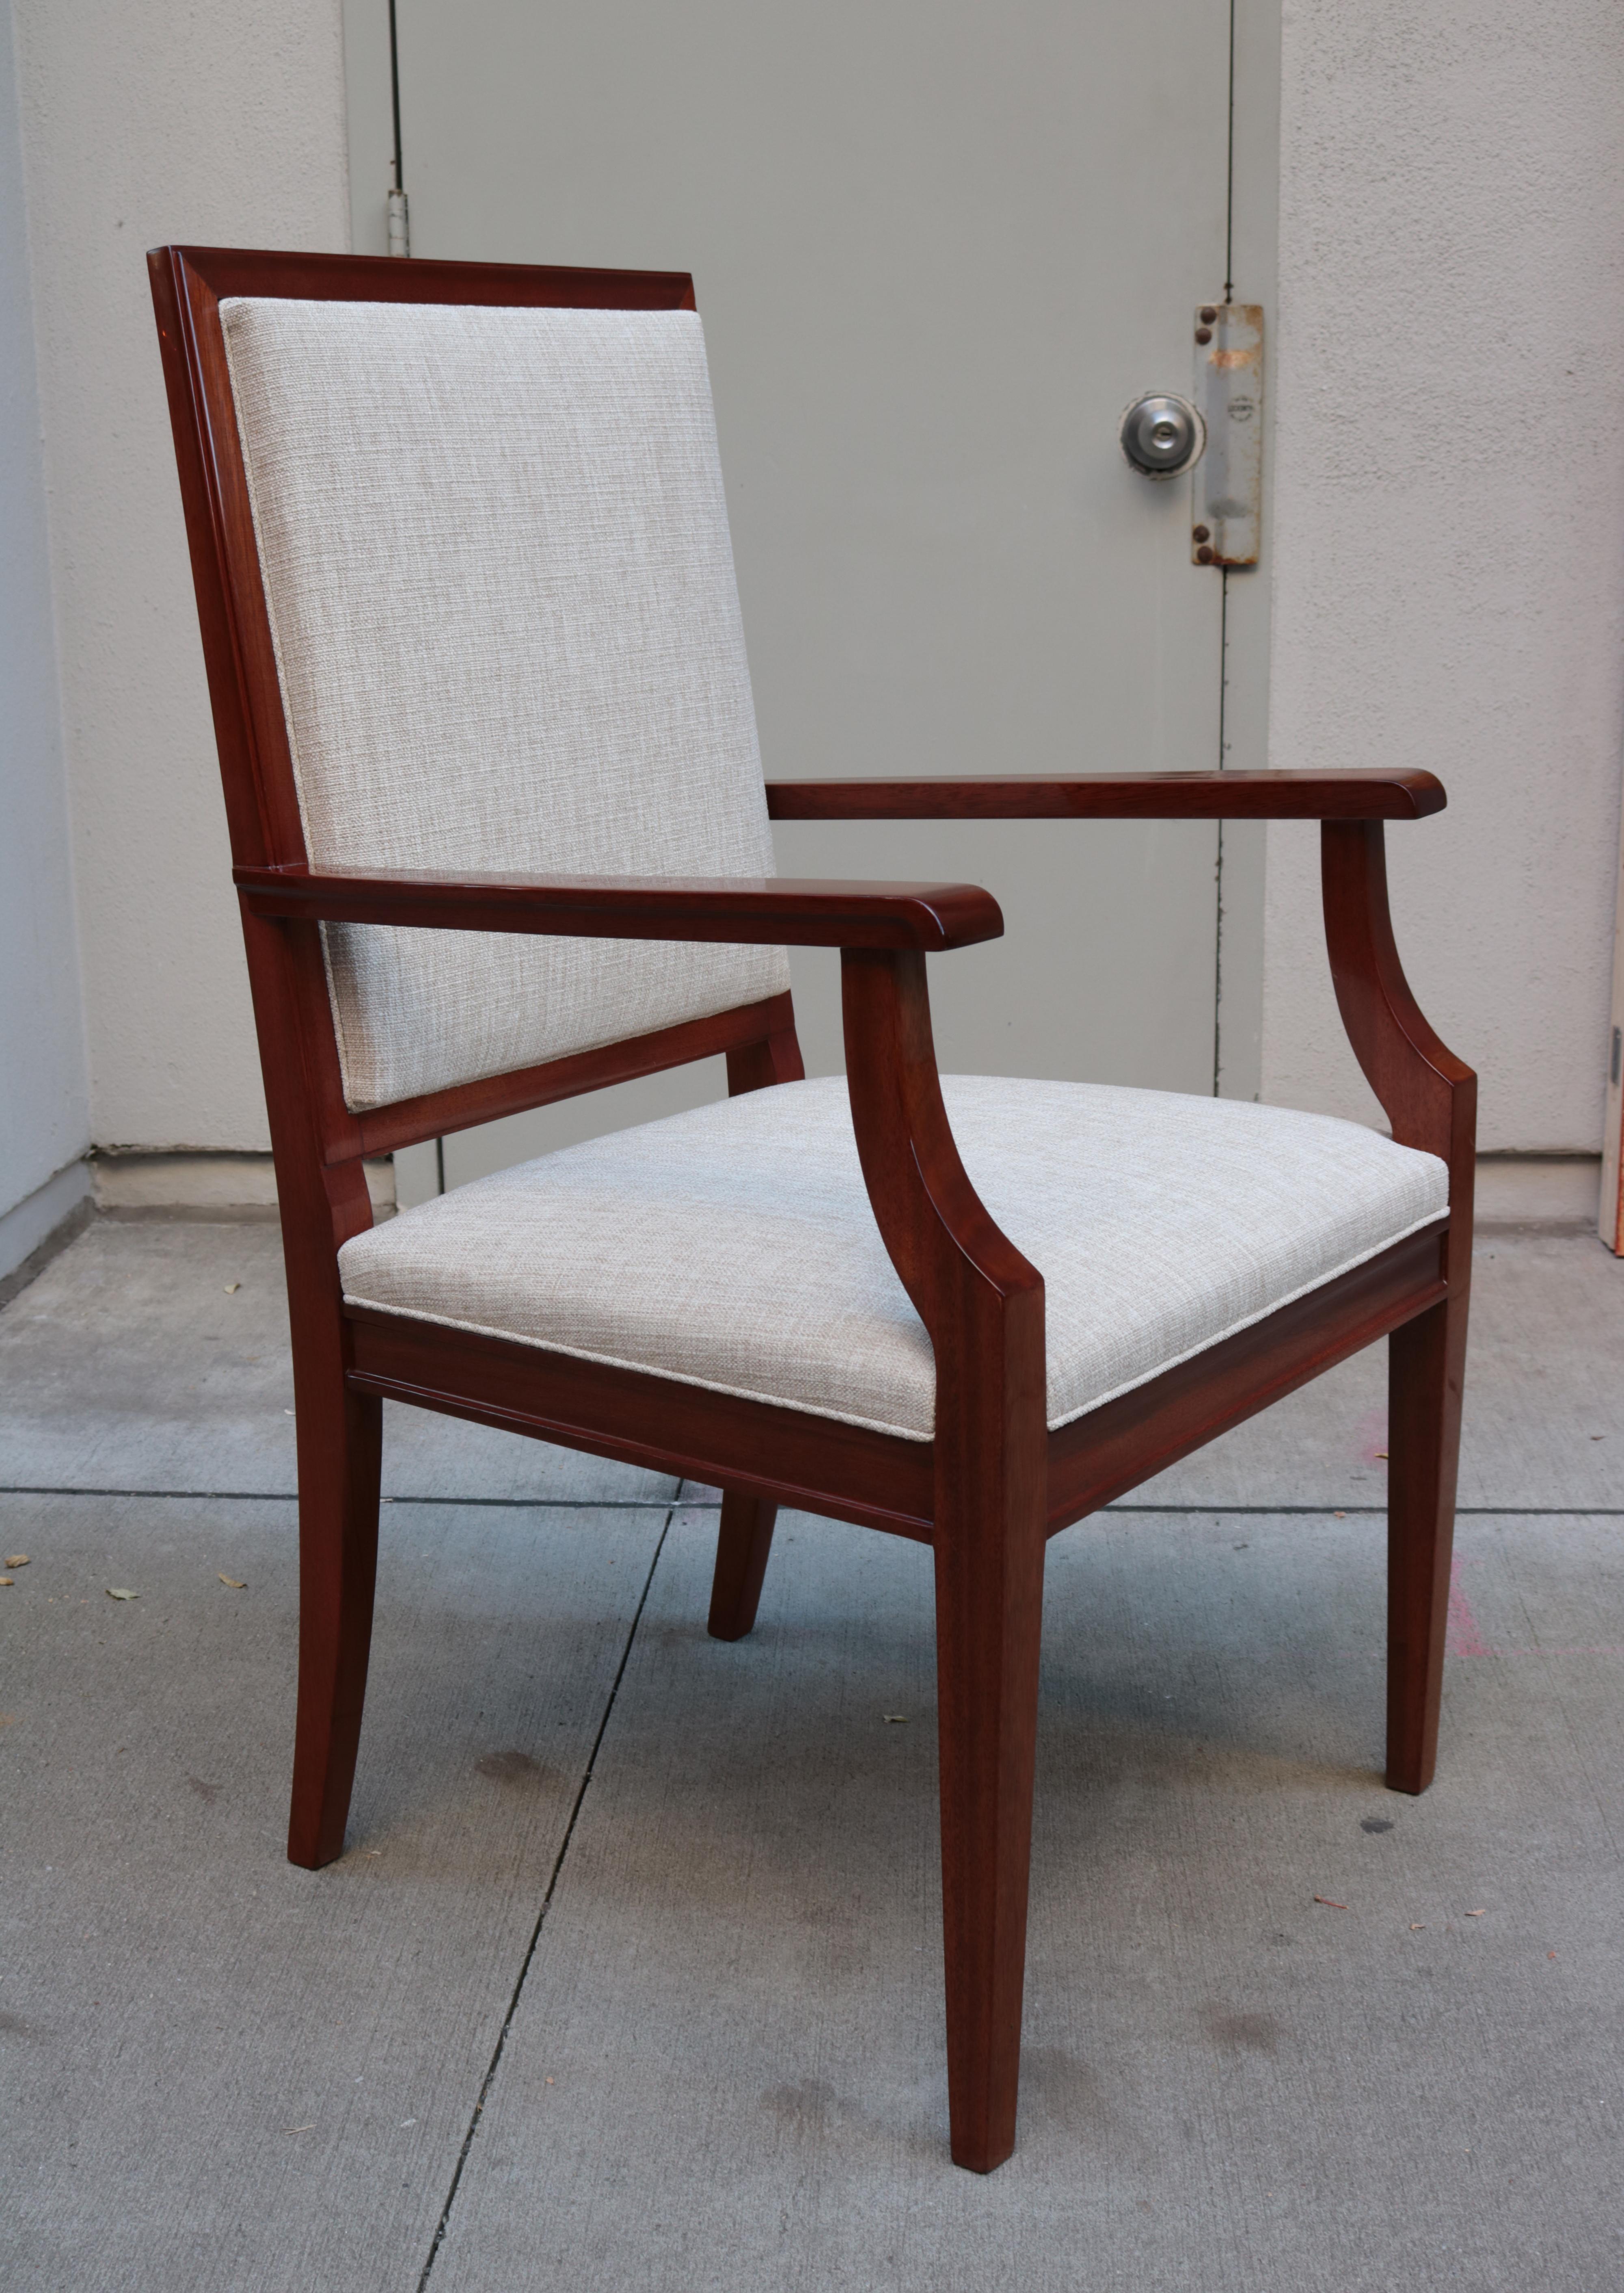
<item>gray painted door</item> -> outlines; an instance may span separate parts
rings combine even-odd
[[[1224,576],[1190,563],[1189,480],[1151,483],[1128,468],[1116,442],[1123,409],[1144,390],[1190,388],[1193,310],[1226,286],[1230,12],[1226,0],[1034,0],[1000,11],[962,0],[397,0],[400,122],[413,255],[691,269],[706,329],[763,750],[769,776],[1215,767],[1222,749]],[[1072,1076],[1211,1092],[1215,1082],[1220,837],[1212,824],[780,826],[779,864],[787,873],[964,878],[989,885],[1005,911],[1003,941],[936,960],[931,979],[940,1059],[949,1070]],[[446,1181],[721,1090],[719,1063],[447,1141]],[[796,994],[810,1067],[840,1066],[835,957],[797,958]],[[385,180],[356,182],[357,245],[381,245]],[[350,10],[353,110],[369,84]]]

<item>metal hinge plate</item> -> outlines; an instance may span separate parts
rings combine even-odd
[[[1206,424],[1206,447],[1194,474],[1192,555],[1196,563],[1226,568],[1256,565],[1261,546],[1263,465],[1263,315],[1262,305],[1217,304],[1202,305],[1196,316],[1197,401]]]

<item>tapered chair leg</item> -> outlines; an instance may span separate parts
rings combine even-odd
[[[381,1452],[381,1402],[349,1391],[335,1380],[315,1401],[299,1393],[300,1627],[297,1715],[288,1856],[293,1863],[315,1869],[342,1852],[360,1737],[371,1634],[377,1557]]]
[[[708,1627],[710,1635],[727,1642],[747,1636],[754,1625],[774,1534],[777,1506],[764,1500],[725,1490],[721,1510],[717,1555]]]
[[[954,2161],[973,2171],[989,2172],[1011,2155],[1016,2127],[1036,1726],[1043,1543],[1040,1526],[1015,1544],[989,1535],[985,1549],[954,1550],[951,1540],[938,1538],[936,1576],[944,1930],[951,2145]]]
[[[1458,1292],[1393,1333],[1389,1341],[1389,1552],[1387,1784],[1413,1795],[1427,1788],[1435,1769],[1453,1535],[1466,1337],[1466,1299]]]

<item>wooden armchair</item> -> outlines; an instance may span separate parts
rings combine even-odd
[[[1434,1764],[1470,1264],[1474,1080],[1427,1028],[1402,979],[1387,914],[1382,823],[1436,812],[1444,794],[1425,773],[1179,774],[762,783],[698,322],[687,277],[166,248],[150,262],[274,1144],[292,1319],[300,1499],[301,1627],[290,1858],[316,1868],[341,1852],[361,1727],[377,1552],[382,1398],[462,1415],[724,1489],[710,1631],[727,1641],[751,1631],[780,1503],[929,1543],[935,1552],[947,2046],[953,2158],[986,2172],[1014,2142],[1044,1540],[1352,1352],[1387,1335],[1392,1372],[1388,1782],[1419,1793]],[[773,875],[769,818],[1310,817],[1323,821],[1325,925],[1343,1018],[1393,1133],[1255,1106],[1082,1085],[938,1077],[923,960],[999,934],[999,908],[974,886],[791,881]],[[720,1105],[540,1159],[373,1227],[361,1157],[720,1051],[733,1096]],[[791,944],[840,950],[848,1076],[803,1081],[783,950]]]

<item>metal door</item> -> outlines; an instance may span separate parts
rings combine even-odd
[[[1225,725],[1225,604],[1249,579],[1192,562],[1190,481],[1151,481],[1130,467],[1117,440],[1125,408],[1146,391],[1191,391],[1196,312],[1231,280],[1230,0],[1027,0],[1018,8],[918,0],[394,0],[399,138],[413,255],[691,269],[706,330],[763,752],[769,776],[1211,767],[1246,761],[1241,678]],[[963,878],[987,884],[1004,907],[1006,938],[931,967],[938,1050],[944,1068],[1250,1091],[1246,1059],[1220,1026],[1221,925],[1238,952],[1255,929],[1260,873],[1212,823],[780,825],[778,859],[786,873]],[[444,1182],[722,1090],[718,1062],[446,1141]],[[392,135],[383,0],[351,0],[347,11],[356,246],[383,251]],[[836,959],[814,951],[795,960],[802,1040],[812,1072],[840,1066]],[[1247,1038],[1237,953],[1228,1004]],[[1236,278],[1235,296],[1262,301],[1261,280]],[[1230,652],[1246,638],[1245,616],[1230,610]]]

